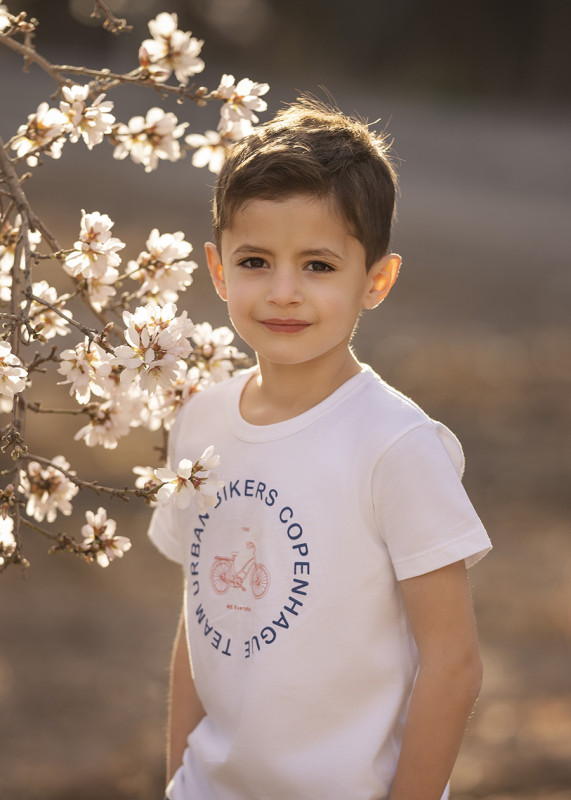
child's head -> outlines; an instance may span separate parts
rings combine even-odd
[[[352,235],[360,241],[365,250],[367,270],[388,252],[397,185],[397,177],[388,155],[388,146],[384,138],[374,134],[366,124],[311,100],[303,99],[279,112],[273,120],[261,126],[229,150],[218,180],[214,200],[214,232],[219,251],[223,231],[231,227],[234,215],[246,202],[253,200],[278,200],[295,195],[306,195],[332,200]]]

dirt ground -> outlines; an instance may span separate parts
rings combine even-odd
[[[554,113],[437,107],[386,100],[392,114],[391,128],[402,159],[402,198],[395,244],[405,257],[405,267],[386,308],[364,320],[356,343],[359,355],[458,434],[467,454],[466,486],[492,538],[495,550],[471,572],[486,673],[484,687],[454,774],[454,800],[571,800],[571,533],[569,487],[571,460],[571,326],[569,318],[569,121]],[[167,667],[182,586],[177,568],[161,559],[145,538],[148,515],[146,508],[118,503],[111,509],[135,547],[124,559],[103,570],[63,556],[46,556],[44,542],[28,536],[25,550],[32,565],[25,576],[15,569],[0,576],[0,796],[3,800],[151,800],[162,797]],[[149,193],[139,167],[121,164],[121,196],[109,191],[119,166],[103,173],[95,161],[81,186],[70,177],[57,185],[61,202],[50,208],[52,226],[62,235],[79,224],[79,208],[106,210],[115,221],[117,236],[143,241],[151,227],[187,231],[202,265],[199,242],[208,235],[207,188],[189,199],[181,170],[167,166]],[[71,444],[74,422],[60,426],[31,420],[34,445],[46,456],[65,450],[86,475],[123,485],[130,464],[152,462],[151,445],[142,437],[131,439],[110,456]],[[225,310],[214,307],[203,277],[198,276],[187,303],[193,318],[222,324]],[[33,202],[49,204],[55,174],[48,163]],[[350,105],[366,113],[376,98],[355,98]],[[152,192],[164,198],[158,220],[152,205]],[[97,497],[82,502],[96,509]]]

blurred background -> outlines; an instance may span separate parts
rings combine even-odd
[[[453,779],[454,800],[569,800],[571,796],[571,533],[570,510],[571,429],[570,211],[571,189],[571,4],[564,0],[399,0],[287,0],[160,0],[109,0],[111,9],[134,25],[134,32],[114,38],[90,19],[92,0],[6,2],[11,13],[26,10],[40,21],[36,47],[54,62],[127,70],[135,67],[148,20],[161,11],[177,11],[181,28],[204,40],[205,71],[198,81],[215,89],[223,72],[271,84],[267,117],[302,91],[332,97],[344,112],[362,115],[393,136],[402,192],[393,246],[405,259],[399,282],[381,309],[364,317],[355,343],[358,355],[458,434],[468,455],[465,483],[496,548],[472,573],[486,679]],[[0,797],[4,800],[149,800],[162,797],[168,666],[182,583],[178,568],[162,559],[147,542],[148,509],[92,496],[77,501],[77,528],[85,509],[105,505],[135,545],[127,557],[103,570],[66,556],[47,556],[47,543],[27,533],[26,554],[32,565],[24,576],[14,567],[0,577]],[[151,176],[129,161],[115,162],[106,143],[89,153],[81,143],[64,147],[61,163],[45,159],[27,188],[30,201],[62,243],[77,239],[81,208],[108,213],[115,222],[114,234],[127,243],[123,259],[136,257],[154,226],[162,232],[184,231],[200,267],[181,304],[196,322],[226,323],[225,309],[208,285],[201,243],[210,238],[209,208],[213,175],[186,162],[164,163]],[[84,478],[120,486],[131,482],[130,466],[156,462],[152,437],[132,434],[112,453],[74,444],[75,418],[29,419],[30,449],[47,457],[63,452]],[[0,133],[5,140],[56,88],[36,66],[24,73],[18,56],[0,47]],[[146,89],[118,89],[112,96],[119,121],[144,112],[160,99]],[[196,133],[216,126],[219,108],[166,105]],[[39,385],[43,401],[67,402],[53,378]]]

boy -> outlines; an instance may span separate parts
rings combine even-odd
[[[460,483],[464,458],[456,437],[355,359],[350,343],[360,312],[376,307],[390,292],[402,259],[388,250],[397,181],[384,144],[365,125],[307,100],[293,105],[233,147],[224,164],[214,196],[215,244],[205,245],[210,275],[238,333],[256,352],[258,366],[199,394],[181,411],[171,434],[170,461],[174,468],[183,457],[193,460],[211,443],[221,458],[219,477],[226,481],[209,513],[177,511],[171,504],[155,511],[150,533],[158,548],[185,568],[186,591],[172,666],[168,799],[173,800],[439,800],[448,796],[447,784],[481,680],[481,666],[466,570],[489,550],[490,542]]]

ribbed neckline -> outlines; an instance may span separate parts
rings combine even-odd
[[[349,379],[330,395],[316,405],[301,414],[284,421],[267,425],[254,425],[245,421],[240,412],[241,394],[248,380],[259,368],[253,367],[234,379],[232,389],[228,396],[227,410],[229,426],[234,435],[244,441],[255,442],[272,441],[290,436],[307,427],[328,413],[351,395],[361,390],[373,376],[372,370],[366,365],[362,365],[362,371]]]

